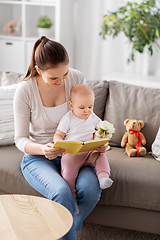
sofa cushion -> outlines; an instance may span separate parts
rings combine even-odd
[[[11,145],[13,146],[6,146],[0,147],[0,191],[3,192],[13,194],[28,194],[32,195],[41,196],[38,192],[31,187],[24,178],[21,171],[20,166],[21,161],[23,157],[23,153],[18,150],[15,145]]]
[[[14,144],[14,123],[13,104],[13,99],[15,91],[16,88],[18,84],[12,84],[14,85],[6,86],[0,86],[0,145],[7,145]]]
[[[25,75],[23,74],[12,72],[3,72],[2,74],[1,81],[1,85],[4,86],[10,85],[12,84],[19,83],[23,77]]]
[[[157,133],[158,129],[160,125],[159,118],[160,120],[160,111],[159,113],[160,105],[160,89],[152,89],[138,86],[124,83],[115,81],[109,81],[109,95],[106,104],[104,119],[112,123],[116,129],[111,140],[111,144],[116,146],[120,146],[121,140],[123,136],[126,131],[124,124],[124,120],[127,118],[132,119],[143,120],[145,124],[144,128],[141,131],[145,137],[147,142],[145,146],[149,152],[153,142]]]
[[[101,198],[99,204],[103,204],[119,206],[130,207],[151,210],[160,211],[160,195],[159,193],[160,179],[159,175],[160,171],[160,163],[147,153],[144,157],[136,158],[132,158],[128,157],[123,148],[111,147],[111,150],[107,151],[106,154],[110,165],[111,171],[111,179],[113,179],[113,184],[110,188],[103,190]]]
[[[122,148],[113,147],[106,153],[111,169],[111,177],[114,182],[110,189],[103,190],[101,198],[99,204],[106,205],[111,205],[129,207],[140,208],[150,210],[160,211],[160,194],[158,194],[159,190],[160,182],[159,174],[160,170],[160,163],[148,154],[144,157],[138,158],[129,158],[126,154]],[[0,147],[0,193],[21,194],[26,194],[38,196],[42,196],[27,183],[23,176],[20,168],[20,164],[23,157],[23,153],[21,152],[14,146],[8,146]]]
[[[89,85],[92,89],[94,91],[95,97],[94,111],[96,115],[97,114],[102,120],[104,114],[105,104],[106,106],[106,101],[108,94],[108,83],[105,79],[104,81],[97,80],[91,81],[93,80],[87,80],[87,85]]]
[[[160,161],[160,127],[158,131],[158,132],[154,141],[151,148],[152,148],[152,154],[155,159],[159,161]]]

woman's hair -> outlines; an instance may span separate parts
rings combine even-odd
[[[58,66],[60,63],[64,63],[68,64],[69,62],[69,57],[67,52],[63,45],[55,41],[53,41],[44,36],[42,36],[36,41],[33,47],[32,53],[31,60],[30,64],[26,73],[22,80],[27,80],[37,75],[37,72],[35,68],[36,64],[42,71],[44,71],[50,68],[54,68]]]

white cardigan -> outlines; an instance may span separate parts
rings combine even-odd
[[[50,121],[45,111],[39,92],[36,80],[36,77],[35,77],[28,80],[21,82],[18,86],[15,93],[13,107],[14,105],[14,113],[15,135],[15,143],[17,147],[20,151],[25,152],[25,146],[27,143],[32,141],[37,143],[44,144],[48,143],[53,141],[53,136],[56,130],[57,125]],[[70,91],[73,86],[80,83],[85,83],[84,75],[80,72],[74,69],[70,68],[68,77],[65,81],[66,101],[69,102]],[[68,109],[69,111],[69,104]]]

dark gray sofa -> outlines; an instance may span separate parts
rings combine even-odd
[[[85,221],[87,222],[105,225],[153,233],[160,234],[160,162],[154,159],[150,153],[152,144],[154,140],[160,125],[160,89],[147,88],[115,81],[100,81],[86,81],[93,88],[96,98],[94,112],[102,118],[113,123],[116,130],[110,143],[111,149],[106,154],[110,164],[111,170],[111,177],[114,181],[112,187],[103,191],[100,201],[92,212]],[[25,180],[22,175],[20,168],[20,164],[23,154],[13,145],[9,146],[0,146],[0,194],[9,194],[13,193],[28,194],[40,196]],[[143,120],[145,125],[142,131],[147,141],[146,147],[148,152],[144,157],[136,158],[129,158],[125,152],[124,148],[119,147],[122,137],[126,130],[123,123],[126,118],[132,119]]]

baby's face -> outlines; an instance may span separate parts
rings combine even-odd
[[[86,119],[91,115],[93,111],[94,101],[94,95],[90,94],[86,96],[82,96],[78,94],[79,95],[74,96],[73,100],[70,105],[70,107],[75,116],[77,116],[77,117],[82,119]]]

